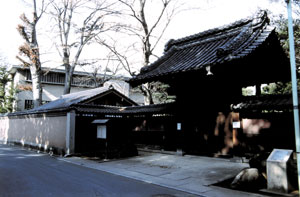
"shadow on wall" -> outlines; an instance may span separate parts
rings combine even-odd
[[[219,113],[211,114],[205,116],[198,120],[190,132],[195,134],[189,137],[188,144],[193,144],[198,147],[199,154],[228,155],[233,154],[233,150],[238,143],[232,139],[234,138],[232,130],[232,112],[217,112]],[[199,141],[194,141],[197,139],[194,135],[198,136]],[[191,152],[196,151],[191,148]],[[199,143],[201,145],[196,145]]]
[[[257,135],[259,134],[261,130],[265,129],[269,129],[271,126],[271,122],[265,119],[243,119],[242,124],[243,122],[243,131],[246,135],[250,136]]]
[[[274,148],[289,149],[294,149],[293,119],[288,116],[283,115],[277,116],[269,115],[268,117],[257,119],[242,119],[241,124],[241,128],[234,129],[232,123],[234,115],[230,112],[217,112],[219,113],[204,114],[193,119],[186,118],[185,120],[165,119],[167,118],[157,119],[152,118],[136,121],[135,126],[132,132],[133,139],[135,143],[147,148],[171,151],[182,148],[186,154],[216,156],[233,156],[231,155],[241,156],[254,155],[263,152],[271,152]],[[178,132],[176,126],[180,121],[182,129]]]
[[[293,120],[289,114],[282,114],[274,116],[274,114],[270,114],[264,118],[254,119],[241,119],[241,127],[234,129],[232,124],[233,120],[233,113],[229,112],[230,113],[219,112],[214,123],[207,121],[202,122],[206,125],[213,124],[215,125],[214,131],[210,126],[203,127],[201,136],[199,135],[201,140],[200,144],[206,144],[201,148],[207,150],[211,153],[215,153],[221,155],[231,155],[244,156],[251,155],[263,152],[271,152],[274,148],[289,149],[294,149],[295,145],[293,130]]]
[[[241,141],[241,146],[250,152],[258,152],[262,151],[267,152],[271,152],[274,148],[285,149],[290,149],[295,150],[295,139],[294,134],[293,119],[290,114],[282,114],[278,116],[270,115],[266,117],[259,119],[243,119],[242,122],[243,129],[242,131],[243,133]]]

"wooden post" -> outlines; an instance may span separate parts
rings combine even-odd
[[[108,160],[108,142],[106,138],[105,140],[105,150],[106,148],[105,153],[106,151],[105,156],[105,160],[104,158],[105,161]]]
[[[233,128],[232,135],[232,141],[233,147],[237,145],[238,145],[238,141],[237,137],[238,133],[238,129],[242,126],[240,124],[239,113],[233,112],[232,113],[232,130]]]
[[[256,96],[261,96],[261,84],[256,84],[255,89],[256,87]]]
[[[66,134],[66,155],[75,153],[75,130],[76,112],[73,110],[71,110],[71,111],[67,113]]]

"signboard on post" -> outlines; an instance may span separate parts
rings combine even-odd
[[[106,135],[107,137],[106,132],[107,132],[106,125],[98,125],[97,128],[97,138],[104,139],[106,139]]]
[[[97,124],[97,138],[100,139],[107,139],[107,124],[109,120],[107,119],[98,119],[96,120],[95,120],[91,123],[93,124]]]
[[[181,123],[177,123],[177,129],[179,132],[182,128],[181,127]]]
[[[242,127],[241,126],[240,121],[234,121],[236,122],[232,122],[232,126],[234,129],[238,129]]]

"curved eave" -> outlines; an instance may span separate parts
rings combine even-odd
[[[217,48],[234,39],[237,33],[227,34],[214,39],[197,42],[180,47],[174,47],[150,66],[154,68],[148,72],[139,75],[128,81],[132,85],[136,85],[147,82],[152,81],[158,80],[171,75],[181,74],[186,73],[192,71],[197,71],[201,70],[205,71],[205,67],[209,66],[214,67],[217,65],[227,63],[234,60],[243,58],[251,54],[260,46],[264,44],[264,43],[272,33],[275,33],[275,28],[267,26],[261,29],[258,29],[243,43],[237,48],[228,55],[221,57],[217,57],[216,52]]]

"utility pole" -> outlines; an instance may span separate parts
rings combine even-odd
[[[288,18],[288,25],[289,41],[290,61],[291,70],[292,86],[293,105],[294,119],[295,136],[296,144],[296,151],[297,159],[298,179],[298,185],[300,189],[300,143],[299,122],[299,117],[298,100],[297,83],[297,79],[296,72],[297,72],[295,60],[295,55],[294,40],[293,29],[292,10],[291,1],[293,0],[285,0],[287,4]]]

